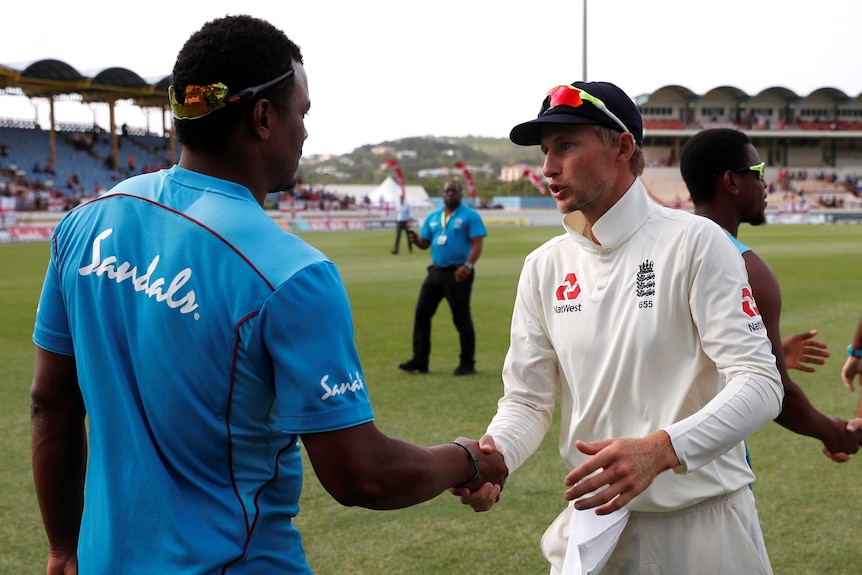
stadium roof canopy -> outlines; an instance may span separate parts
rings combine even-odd
[[[48,98],[77,95],[86,103],[107,103],[111,105],[117,100],[130,100],[134,105],[144,108],[170,109],[166,91],[170,83],[169,75],[152,84],[133,71],[122,67],[106,68],[90,78],[65,62],[55,59],[46,59],[33,62],[20,69],[0,63],[0,89],[10,93],[20,93],[31,98]],[[825,96],[835,102],[862,102],[862,93],[854,96],[832,87],[821,87],[807,96],[797,94],[786,88],[775,86],[754,94],[748,94],[736,87],[728,85],[717,86],[703,94],[698,94],[681,85],[667,85],[650,94],[642,94],[634,98],[638,105],[643,105],[667,95],[689,102],[698,101],[709,95],[719,93],[728,95],[737,102],[752,101],[764,93],[772,93],[789,102],[801,101],[814,96]]]
[[[167,89],[170,83],[170,75],[153,84],[149,83],[133,71],[120,67],[107,68],[90,77],[83,74],[67,63],[54,59],[44,59],[32,63],[19,70],[12,67],[0,64],[0,89],[10,93],[20,93],[30,98],[44,98],[49,100],[51,107],[49,150],[50,162],[56,163],[54,107],[54,100],[66,96],[79,96],[84,103],[107,103],[110,111],[110,131],[113,135],[113,164],[116,169],[119,165],[119,147],[114,117],[115,102],[126,99],[141,108],[156,108],[164,111],[169,108]],[[171,133],[170,144],[171,155],[174,155],[174,141]]]
[[[131,70],[120,67],[108,68],[99,72],[93,77],[86,76],[65,62],[54,59],[34,61],[21,70],[0,64],[0,88],[9,91],[19,91],[29,98],[47,98],[75,94],[79,95],[84,102],[112,103],[118,100],[131,100],[136,105],[142,108],[157,108],[164,109],[168,108],[167,88],[170,83],[170,75],[153,84],[148,82]]]

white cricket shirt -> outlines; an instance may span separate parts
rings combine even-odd
[[[752,297],[742,258],[718,225],[706,218],[653,204],[638,178],[624,196],[591,229],[601,246],[589,239],[589,225],[578,211],[563,218],[566,233],[550,240],[527,256],[521,273],[513,313],[510,345],[503,368],[504,394],[489,428],[512,472],[538,447],[550,425],[558,383],[561,393],[560,453],[571,470],[587,458],[575,448],[575,439],[589,441],[621,437],[642,437],[663,428],[668,432],[682,467],[662,474],[626,508],[637,511],[668,511],[683,508],[708,497],[726,494],[754,481],[754,476],[744,457],[743,439],[779,414],[784,393],[764,326]]]

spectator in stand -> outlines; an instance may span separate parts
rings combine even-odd
[[[37,347],[31,395],[32,471],[49,543],[48,575],[139,572],[156,573],[311,574],[293,518],[297,514],[303,474],[300,441],[322,486],[341,504],[382,510],[405,507],[426,501],[458,484],[477,490],[487,482],[502,487],[507,473],[502,455],[480,452],[476,441],[463,440],[425,448],[385,435],[376,426],[355,342],[350,304],[337,268],[321,253],[281,228],[261,209],[268,193],[291,187],[307,135],[304,119],[310,107],[308,83],[299,48],[272,24],[247,16],[229,16],[208,22],[183,45],[172,72],[171,104],[182,152],[179,164],[163,172],[124,179],[112,192],[71,212],[56,227],[33,337]],[[204,99],[213,90],[222,97]]]
[[[688,140],[681,153],[680,169],[695,207],[695,214],[709,218],[719,224],[741,255],[747,272],[753,300],[769,336],[785,394],[781,412],[775,421],[794,433],[815,438],[822,442],[824,451],[835,461],[844,462],[859,449],[862,433],[848,432],[848,422],[837,417],[830,418],[818,411],[811,403],[801,388],[790,378],[783,350],[785,345],[780,336],[781,292],[779,283],[772,269],[761,257],[737,239],[740,222],[759,226],[765,223],[766,194],[763,176],[764,166],[755,147],[747,135],[735,129],[716,128],[701,131]]]
[[[73,192],[79,191],[80,185],[80,176],[75,172],[70,172],[67,176],[66,180],[66,184],[68,189]]]

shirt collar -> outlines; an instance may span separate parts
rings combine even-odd
[[[214,192],[227,196],[232,196],[257,203],[257,201],[248,188],[235,182],[218,178],[205,174],[183,168],[176,164],[167,170],[170,177],[183,184],[210,192]]]
[[[591,228],[587,220],[580,211],[569,213],[563,219],[563,225],[569,234],[593,244],[590,234],[596,238],[603,248],[612,248],[618,245],[633,234],[642,224],[650,208],[649,200],[641,179],[637,178],[626,192]]]

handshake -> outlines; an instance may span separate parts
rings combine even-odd
[[[466,483],[458,485],[449,489],[452,494],[460,498],[462,503],[471,507],[474,511],[479,512],[490,510],[499,499],[508,475],[508,470],[501,452],[497,450],[493,438],[489,435],[485,435],[479,441],[471,440],[462,437],[452,443],[458,445],[468,452],[473,463],[475,472],[472,478]]]

